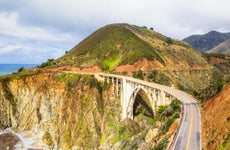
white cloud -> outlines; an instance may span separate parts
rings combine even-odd
[[[62,34],[63,33],[57,33],[50,31],[47,29],[41,27],[29,26],[19,24],[19,19],[20,19],[17,13],[15,12],[8,13],[4,12],[0,12],[0,23],[1,21],[0,28],[0,35],[3,34],[1,35],[11,36],[24,39],[42,40],[55,41],[64,41],[73,40],[73,37],[70,35],[66,33]]]
[[[81,31],[92,32],[92,28],[96,29],[107,24],[118,22],[125,22],[133,24],[152,26],[156,29],[165,34],[177,38],[182,38],[189,35],[191,32],[201,31],[205,32],[211,29],[219,29],[225,28],[230,30],[230,14],[229,16],[230,1],[226,0],[169,0],[130,0],[83,0],[85,1],[79,0],[37,0],[30,1],[28,0],[23,0],[24,5],[23,9],[27,7],[27,11],[21,11],[28,19],[32,20],[36,23],[40,23],[52,26],[56,26],[59,30],[69,30],[65,28],[67,27],[75,33],[85,34]],[[32,15],[28,15],[28,12],[33,12]]]
[[[230,32],[230,17],[229,12],[230,4],[230,0],[145,0],[63,0],[21,0],[19,1],[11,0],[0,1],[0,40],[5,45],[18,45],[30,47],[34,51],[32,57],[37,58],[41,61],[41,58],[46,59],[60,56],[67,50],[76,45],[81,40],[100,27],[108,24],[122,22],[144,26],[152,27],[157,31],[165,35],[173,38],[182,39],[192,34],[201,34],[212,30],[216,30]],[[24,51],[29,51],[28,49],[24,49]],[[15,41],[12,43],[12,39]]]
[[[5,54],[6,54],[17,51],[17,50],[22,48],[22,46],[18,45],[14,45],[10,44],[5,46],[0,47],[0,55]]]

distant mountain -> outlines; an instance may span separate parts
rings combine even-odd
[[[211,53],[218,53],[223,54],[230,55],[230,40],[226,40],[228,41],[225,41],[215,47],[208,51],[206,52]]]
[[[216,31],[212,31],[208,33],[203,35],[193,35],[188,37],[182,40],[190,44],[194,48],[199,51],[204,52],[205,52],[215,47],[221,43],[229,39],[230,39],[230,33],[221,33]]]

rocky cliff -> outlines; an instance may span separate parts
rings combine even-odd
[[[103,84],[90,75],[68,74],[57,72],[45,72],[27,76],[7,76],[1,78],[0,87],[0,125],[1,129],[9,127],[18,132],[27,131],[31,131],[37,135],[41,135],[40,140],[42,140],[46,149],[130,149],[137,149],[166,148],[169,141],[178,126],[178,122],[173,121],[181,115],[178,114],[179,106],[175,107],[176,103],[172,105],[176,112],[166,116],[161,114],[167,107],[160,108],[158,113],[154,114],[154,118],[145,116],[145,110],[141,104],[144,98],[141,93],[135,103],[135,113],[136,115],[134,120],[127,120],[123,121],[121,118],[121,110],[120,101],[113,93],[108,83]]]

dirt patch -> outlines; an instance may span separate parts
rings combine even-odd
[[[146,59],[144,59],[140,61],[135,62],[133,65],[126,64],[128,65],[123,65],[116,67],[115,72],[127,72],[129,76],[133,71],[141,70],[145,70],[160,69],[164,69],[164,66],[158,61],[157,60],[149,61]]]
[[[209,63],[213,65],[213,64],[217,64],[225,62],[228,62],[229,60],[219,58],[215,57],[210,57]]]
[[[230,92],[230,83],[228,83],[223,90],[214,97],[208,101],[204,104],[204,108],[202,111],[202,134],[203,148],[205,149],[214,150],[219,149],[220,146],[223,142],[227,135],[230,130],[230,108],[229,110],[230,102],[230,96],[229,98]]]
[[[59,67],[51,69],[53,72],[60,71],[70,71],[81,72],[85,72],[94,73],[101,72],[101,70],[98,66],[88,67],[82,68],[70,66],[61,66],[63,67]]]

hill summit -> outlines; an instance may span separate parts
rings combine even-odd
[[[152,61],[157,64],[156,68],[170,68],[172,69],[184,67],[188,69],[207,65],[207,62],[202,58],[200,54],[194,51],[189,45],[184,42],[172,39],[168,37],[162,35],[156,32],[145,27],[139,27],[134,25],[124,24],[112,24],[101,28],[92,34],[73,48],[66,54],[55,61],[55,64],[59,66],[67,65],[71,65],[82,68],[96,66],[100,67],[102,71],[111,71],[116,69],[116,67],[124,65],[132,65],[139,61],[145,60]]]

